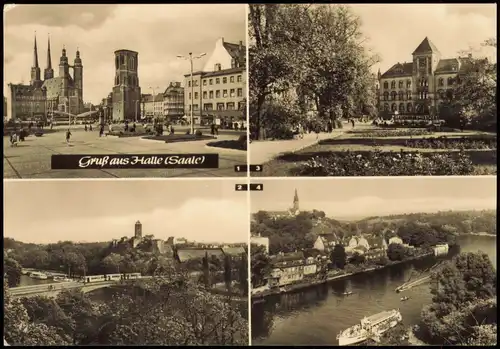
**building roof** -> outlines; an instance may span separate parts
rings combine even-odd
[[[287,253],[280,255],[271,256],[271,262],[274,263],[286,262],[290,261],[303,260],[305,259],[304,254],[304,253],[300,251],[301,252],[295,252]]]
[[[413,65],[414,64],[405,62],[403,63],[398,63],[394,65],[388,70],[385,73],[381,75],[381,79],[385,78],[398,77],[404,77],[406,76],[411,77],[413,73]]]
[[[455,73],[459,71],[460,65],[458,58],[452,58],[450,59],[441,59],[438,63],[437,67],[435,71],[437,73],[447,73],[447,72],[451,73]]]
[[[155,102],[162,102],[164,99],[163,93],[160,93],[156,95],[154,99]]]
[[[237,61],[239,66],[245,66],[246,60],[246,46],[242,44],[242,41],[238,44],[226,42],[224,42],[223,45],[231,57]]]
[[[415,50],[413,53],[413,55],[417,54],[434,53],[439,53],[439,51],[435,45],[427,38],[429,37],[425,37],[423,41],[420,44]]]
[[[325,240],[329,242],[335,242],[339,241],[339,239],[336,234],[332,233],[328,233],[330,234],[319,234],[319,238],[320,237]]]
[[[224,254],[221,248],[216,248],[212,249],[206,248],[183,248],[177,250],[177,255],[181,263],[188,260],[201,259],[208,255],[209,259],[213,256],[220,258],[224,256]]]
[[[142,101],[147,103],[149,102],[153,102],[153,96],[150,94],[143,94],[142,97]]]
[[[225,255],[234,256],[239,256],[246,253],[244,248],[242,247],[223,247],[222,250]]]

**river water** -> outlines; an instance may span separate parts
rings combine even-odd
[[[309,289],[299,292],[269,297],[264,302],[252,306],[252,345],[337,345],[336,335],[342,330],[359,323],[360,319],[384,310],[400,309],[404,325],[412,325],[417,323],[423,306],[431,302],[431,296],[428,283],[421,285],[399,294],[395,292],[395,288],[406,282],[412,273],[425,270],[433,265],[437,260],[433,257],[394,266],[365,274],[352,276],[348,279],[334,281],[328,284]],[[496,237],[468,236],[460,238],[461,252],[475,252],[480,250],[488,254],[494,265],[496,265]],[[354,293],[348,297],[341,294],[348,289]],[[404,295],[411,297],[408,301],[401,302],[400,297]]]

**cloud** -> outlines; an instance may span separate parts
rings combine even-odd
[[[6,220],[4,226],[5,236],[26,242],[45,243],[67,240],[92,242],[97,241],[109,241],[114,238],[133,235],[135,221],[140,220],[143,225],[143,235],[152,234],[157,238],[166,239],[170,236],[181,237],[200,242],[247,242],[249,232],[249,220],[246,200],[219,200],[193,199],[176,208],[159,208],[148,213],[116,215],[104,217],[87,217],[64,219],[64,215],[58,219],[39,221],[14,222]]]
[[[189,64],[185,61],[179,61],[175,56],[192,52],[212,52],[218,39],[222,37],[229,42],[246,41],[245,4],[219,5],[215,4],[175,5],[146,5],[19,5],[6,15],[4,29],[4,56],[16,57],[13,61],[4,59],[4,86],[8,83],[29,82],[31,65],[33,60],[33,34],[37,31],[39,62],[43,73],[46,62],[47,34],[51,39],[52,65],[57,76],[59,58],[64,43],[71,63],[74,58],[76,49],[79,48],[84,67],[84,99],[97,104],[112,91],[114,79],[114,51],[118,49],[131,49],[139,52],[139,80],[143,93],[151,93],[150,86],[159,86],[162,91],[168,86],[170,81],[183,81],[183,75],[189,71]],[[194,69],[202,68],[205,60],[197,60]]]

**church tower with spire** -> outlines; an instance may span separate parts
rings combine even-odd
[[[295,191],[293,202],[293,205],[291,209],[290,210],[290,214],[295,216],[296,215],[300,212],[299,205],[299,199],[298,195],[297,190],[296,188]]]
[[[31,68],[31,76],[30,85],[37,88],[41,87],[42,83],[41,78],[41,73],[38,60],[37,44],[36,35],[35,33],[34,44],[34,49],[33,64]]]
[[[50,37],[48,39],[47,58],[47,63],[46,67],[44,71],[44,80],[52,79],[54,76],[54,71],[52,67],[51,56]]]

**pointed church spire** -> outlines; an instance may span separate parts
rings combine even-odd
[[[48,37],[48,41],[47,58],[47,69],[52,69],[51,59],[51,55],[50,38],[50,33]]]
[[[294,204],[299,202],[298,193],[297,194],[297,189],[295,189],[294,200]]]
[[[34,49],[33,64],[33,68],[37,68],[39,67],[38,62],[37,45],[36,35],[36,31],[35,30],[34,45]]]

